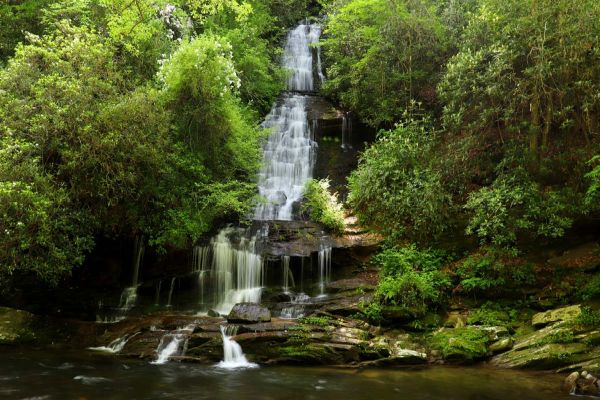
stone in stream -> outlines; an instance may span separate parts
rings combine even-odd
[[[264,307],[257,303],[238,303],[233,307],[231,311],[227,317],[228,322],[233,323],[252,323],[267,322],[271,321],[271,314],[268,308]]]

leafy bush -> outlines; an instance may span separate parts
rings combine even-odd
[[[456,273],[460,279],[460,288],[467,293],[497,293],[498,291],[511,290],[534,282],[535,276],[533,270],[533,266],[516,257],[515,251],[488,247],[467,257],[456,269]]]
[[[600,155],[597,155],[590,160],[589,164],[593,166],[593,169],[588,173],[584,176],[590,181],[590,185],[587,191],[585,198],[585,205],[589,211],[597,211],[600,207]]]
[[[592,327],[596,328],[600,327],[600,311],[593,310],[591,307],[582,307],[581,314],[577,317],[576,322],[577,323],[584,326]]]
[[[514,309],[503,307],[496,303],[491,302],[487,302],[480,307],[471,311],[467,320],[468,324],[473,325],[503,326],[509,324],[517,318],[517,311]]]
[[[429,306],[436,306],[442,303],[448,289],[451,284],[449,277],[439,270],[447,260],[447,256],[442,253],[431,250],[420,251],[414,245],[402,248],[394,248],[385,250],[374,258],[373,262],[381,268],[380,279],[375,292],[374,304],[400,306],[409,313],[415,316],[424,314]],[[370,305],[367,312],[376,314],[378,307]]]
[[[563,237],[566,229],[571,226],[572,220],[566,216],[566,203],[559,192],[551,191],[542,191],[538,184],[534,183],[522,167],[518,166],[508,172],[503,171],[512,158],[508,157],[496,167],[501,173],[491,186],[483,188],[470,194],[465,207],[471,214],[467,230],[467,234],[473,234],[479,237],[482,243],[489,243],[499,246],[510,246],[515,244],[519,233],[527,234],[535,237],[539,236],[553,238]]]
[[[581,299],[586,301],[600,297],[600,274],[597,274],[590,278],[585,276],[586,282],[582,282],[583,288],[579,292]]]
[[[358,167],[349,177],[349,202],[362,223],[387,235],[404,236],[418,242],[427,242],[440,235],[449,228],[448,213],[451,203],[450,196],[445,190],[441,180],[441,174],[432,167],[436,132],[431,129],[428,120],[412,120],[398,126],[394,131],[380,131],[377,142],[363,153]]]
[[[344,212],[341,204],[338,200],[337,193],[330,193],[330,181],[327,179],[318,180],[312,179],[306,182],[304,194],[304,200],[302,204],[302,211],[308,214],[311,220],[321,224],[332,231],[343,232],[345,226],[344,217]]]

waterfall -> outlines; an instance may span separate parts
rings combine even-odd
[[[240,232],[234,228],[225,228],[213,240],[213,257],[212,270],[216,277],[216,311],[222,314],[228,314],[235,304],[242,302],[260,302],[262,287],[262,275],[263,261],[261,256],[256,249],[256,235],[249,239],[242,236],[237,244],[231,241],[230,237]]]
[[[263,146],[263,162],[258,174],[258,191],[265,202],[257,204],[254,211],[254,221],[277,220],[293,220],[293,206],[302,198],[305,183],[313,176],[317,144],[312,138],[317,125],[312,128],[307,113],[308,94],[315,90],[313,47],[317,47],[317,74],[322,81],[323,75],[318,44],[321,33],[320,25],[301,24],[288,33],[282,60],[283,67],[289,71],[287,86],[288,92],[283,94],[266,117],[261,126],[272,131]],[[209,246],[195,248],[192,257],[193,271],[199,272],[201,304],[205,304],[204,271],[209,272],[214,286],[214,310],[222,314],[228,314],[234,305],[241,302],[260,302],[263,283],[263,258],[259,251],[260,242],[267,232],[259,231],[254,237],[242,229],[226,228],[212,239]],[[284,274],[284,291],[295,285],[288,259]]]
[[[282,101],[275,105],[263,123],[263,127],[271,129],[271,134],[263,147],[263,166],[259,172],[259,194],[266,199],[266,203],[257,205],[255,212],[255,220],[292,220],[292,205],[301,199],[306,181],[312,178],[317,145],[311,138],[311,132],[306,110],[307,96],[288,94],[283,95]],[[288,91],[309,92],[314,90],[312,44],[318,43],[321,32],[320,26],[301,24],[289,33],[284,51],[283,66],[291,72],[288,81]]]
[[[217,364],[217,367],[225,369],[250,368],[257,368],[257,364],[248,362],[243,352],[241,347],[238,343],[231,339],[231,336],[235,334],[237,327],[233,326],[227,327],[221,324],[220,328],[222,336],[224,357],[222,361]]]
[[[283,307],[280,314],[280,318],[287,319],[295,319],[300,318],[304,316],[305,309],[305,305],[311,301],[311,297],[304,293],[300,293],[292,296],[290,305],[286,307]]]
[[[170,307],[172,306],[171,301],[172,303],[172,296],[175,284],[176,278],[177,277],[173,277],[171,280],[170,288],[169,290],[167,303],[166,307]]]
[[[332,248],[331,246],[321,245],[321,248],[318,253],[319,275],[320,279],[319,281],[320,295],[325,295],[325,286],[329,283],[331,275],[331,258]]]
[[[341,148],[344,150],[351,149],[352,147],[351,143],[352,127],[352,120],[345,111],[342,116],[342,143]]]
[[[283,279],[283,289],[285,293],[288,293],[290,288],[295,286],[295,282],[294,279],[293,274],[290,268],[290,256],[282,256]],[[290,284],[291,281],[291,286]]]
[[[119,353],[124,347],[129,340],[139,334],[141,332],[137,332],[131,335],[126,335],[120,338],[115,339],[106,346],[94,347],[89,347],[88,349],[96,351],[100,351],[110,353]]]
[[[118,308],[120,315],[115,318],[118,320],[124,318],[124,316],[135,304],[137,300],[137,291],[139,284],[139,271],[142,263],[145,250],[144,240],[143,236],[140,235],[135,237],[132,261],[133,276],[132,274],[132,285],[125,288],[121,294]]]

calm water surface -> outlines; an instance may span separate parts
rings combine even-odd
[[[575,399],[560,393],[561,376],[552,374],[536,374],[483,368],[462,368],[436,367],[419,370],[387,369],[369,369],[359,370],[307,367],[262,367],[258,369],[229,371],[203,365],[172,363],[161,365],[151,365],[145,362],[89,352],[75,353],[0,349],[0,399],[73,399],[78,400],[107,399],[233,399],[237,400],[286,399],[352,400],[357,399],[383,400],[387,399],[418,400],[452,399],[465,400]]]

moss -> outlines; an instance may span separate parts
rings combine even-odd
[[[472,362],[484,358],[488,353],[487,344],[489,340],[488,333],[479,329],[472,327],[463,327],[465,328],[443,329],[435,333],[431,340],[431,344],[432,348],[439,350],[445,360],[460,362]]]
[[[309,316],[307,317],[303,317],[298,320],[301,324],[312,325],[322,327],[326,327],[330,326],[333,320],[330,317],[326,316]]]

